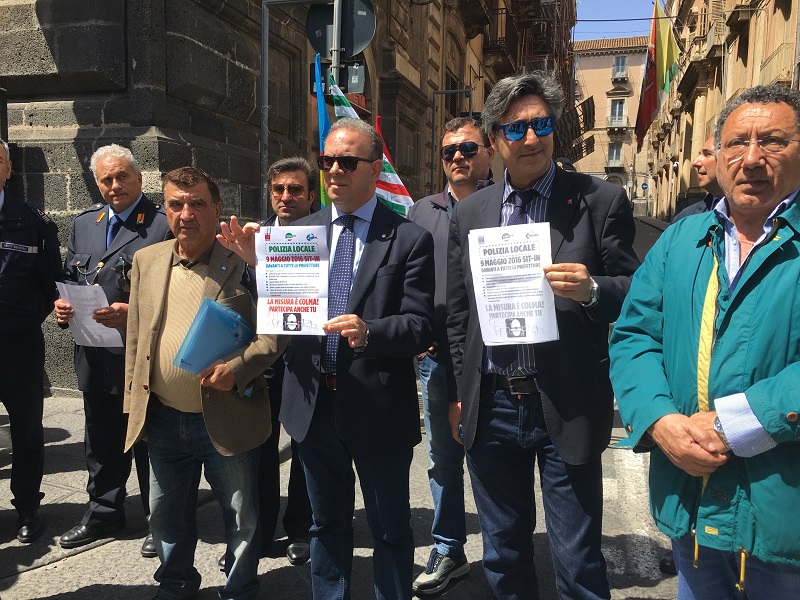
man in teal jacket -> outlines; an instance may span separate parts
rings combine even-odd
[[[727,195],[709,212],[689,217],[666,229],[636,274],[611,340],[611,377],[630,445],[639,450],[652,450],[650,479],[651,511],[659,528],[671,538],[679,575],[678,599],[795,598],[800,585],[800,534],[787,517],[800,503],[800,286],[800,168],[800,93],[780,86],[760,86],[747,90],[721,112],[714,136],[718,155],[718,178]]]

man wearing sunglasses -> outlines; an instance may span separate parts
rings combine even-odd
[[[282,401],[282,389],[284,370],[283,358],[281,356],[267,372],[267,378],[273,426],[272,434],[262,446],[259,468],[259,484],[261,531],[261,555],[266,554],[274,537],[280,506],[280,467],[278,446],[280,435],[279,413]],[[310,214],[319,184],[318,172],[304,157],[290,157],[274,162],[267,171],[267,178],[270,191],[271,205],[274,213],[263,225],[287,226]],[[292,439],[291,446],[292,453],[286,506],[283,518],[283,526],[288,539],[286,555],[292,565],[301,565],[307,562],[310,556],[309,533],[311,522],[311,512],[302,465],[299,458],[296,443]]]
[[[436,274],[434,340],[426,352],[418,356],[429,466],[429,481],[434,504],[434,514],[431,532],[434,543],[426,569],[414,582],[413,591],[418,595],[440,594],[452,579],[465,576],[470,568],[464,552],[466,533],[463,468],[464,456],[463,446],[453,440],[450,433],[449,416],[450,395],[455,399],[455,385],[446,334],[446,283],[448,234],[452,210],[457,202],[473,193],[481,186],[492,183],[490,166],[494,151],[478,121],[469,117],[458,117],[445,124],[440,153],[447,184],[442,192],[418,200],[409,212],[408,218],[433,234]]]
[[[376,187],[382,168],[382,140],[373,127],[359,119],[339,119],[331,128],[318,161],[332,205],[295,223],[299,225],[325,225],[331,249],[326,336],[294,336],[284,358],[286,365],[280,419],[289,435],[298,442],[313,512],[311,535],[312,586],[314,599],[348,598],[351,591],[355,465],[374,542],[373,571],[376,598],[411,598],[414,547],[410,522],[409,473],[413,446],[421,441],[413,356],[425,350],[432,337],[434,275],[432,238],[427,231],[399,216],[377,200]]]
[[[538,462],[544,510],[559,595],[566,598],[610,598],[605,561],[601,552],[602,486],[601,455],[610,440],[613,412],[613,396],[608,378],[607,329],[616,318],[638,261],[632,248],[634,225],[630,204],[622,188],[589,176],[558,169],[553,161],[553,131],[565,101],[560,85],[548,74],[537,72],[499,80],[486,100],[482,116],[483,127],[506,167],[502,183],[478,191],[455,205],[451,221],[447,281],[447,330],[458,393],[451,409],[452,436],[464,445],[484,541],[483,568],[495,599],[538,598],[531,534],[534,530],[534,463]],[[550,226],[553,264],[544,271],[554,294],[559,341],[486,347],[482,341],[471,272],[468,238],[469,230],[546,221]]]

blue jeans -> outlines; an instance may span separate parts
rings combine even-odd
[[[694,549],[694,541],[692,535],[672,541],[673,553],[678,574],[677,600],[769,600],[781,598],[796,598],[800,587],[800,569],[787,565],[764,562],[754,557],[748,557],[745,564],[745,592],[739,592],[736,588],[739,577],[741,559],[739,553],[718,550],[702,546],[699,548],[698,567],[693,567]]]
[[[463,465],[464,461],[464,448],[452,438],[448,415],[449,415],[447,366],[426,355],[419,363],[419,375],[424,409],[425,437],[429,460],[428,465],[428,474],[434,509],[434,515],[431,532],[436,549],[440,554],[456,557],[464,557],[463,547],[466,542],[466,532]]]
[[[554,447],[545,424],[541,400],[537,395],[514,396],[504,389],[484,391],[480,406],[475,441],[467,453],[467,462],[482,531],[484,552],[483,565],[494,599],[538,598],[536,573],[534,568],[532,535],[535,527],[534,480],[534,464],[538,460],[543,506],[559,596],[572,599],[610,599],[605,560],[601,552],[602,522],[602,471],[600,458],[589,464],[577,466],[567,464]]]
[[[201,578],[193,563],[197,540],[196,508],[201,467],[222,510],[227,548],[226,553],[227,579],[219,598],[226,600],[256,599],[258,592],[258,497],[257,490],[258,448],[233,456],[223,456],[214,448],[207,431],[202,413],[184,413],[165,406],[153,396],[148,411],[146,426],[151,468],[150,495],[150,527],[161,563],[154,576],[160,586],[156,597],[171,600],[193,597],[200,588]]]
[[[412,456],[412,448],[375,449],[375,453],[364,456],[353,456],[335,430],[334,405],[337,393],[321,388],[319,394],[314,415],[305,439],[299,444],[313,515],[311,534],[311,567],[313,600],[344,600],[350,598],[353,551],[353,522],[355,491],[354,463],[359,476],[367,519],[373,538],[373,558],[374,592],[377,600],[409,600],[412,596],[412,579],[414,546],[412,529],[410,524],[409,473]]]

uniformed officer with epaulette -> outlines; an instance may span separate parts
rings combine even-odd
[[[129,149],[113,144],[98,149],[91,157],[90,166],[105,203],[97,203],[76,217],[72,222],[64,266],[65,280],[81,285],[101,285],[110,306],[94,310],[94,319],[105,326],[117,328],[125,338],[129,293],[129,273],[134,254],[138,249],[164,240],[169,232],[164,211],[143,195],[141,170]],[[125,527],[124,501],[126,494],[126,484],[131,468],[131,455],[123,451],[128,418],[123,412],[124,348],[75,346],[75,365],[79,388],[83,392],[85,417],[85,448],[88,476],[89,505],[80,523],[61,536],[59,543],[63,548],[73,548],[87,544]],[[144,511],[148,516],[149,470],[146,446],[142,441],[133,450]],[[54,303],[58,323],[65,327],[73,312],[72,306],[60,299]],[[143,543],[141,553],[147,557],[156,557],[155,545],[149,533]]]
[[[11,481],[12,501],[19,516],[17,538],[21,543],[30,543],[41,535],[43,525],[38,511],[43,494],[40,490],[43,473],[44,453],[43,425],[44,341],[41,324],[51,311],[56,292],[55,281],[60,278],[61,264],[57,227],[41,210],[18,199],[2,188],[11,176],[12,167],[8,144],[0,138],[0,398],[8,413],[13,451]]]

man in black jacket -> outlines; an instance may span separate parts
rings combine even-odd
[[[452,210],[457,202],[489,183],[493,153],[487,134],[481,130],[479,122],[469,117],[458,117],[446,123],[440,151],[447,184],[442,192],[418,200],[407,214],[410,220],[430,231],[433,237],[436,279],[434,332],[435,338],[426,352],[417,357],[424,410],[425,436],[429,460],[428,476],[435,508],[431,532],[434,543],[426,569],[414,582],[413,591],[418,595],[428,595],[440,593],[451,580],[468,574],[469,564],[464,553],[466,538],[463,465],[464,449],[450,435],[449,412],[450,398],[455,399],[455,384],[446,333],[446,291],[448,235]]]
[[[43,495],[40,491],[44,465],[43,406],[44,340],[40,325],[52,309],[52,303],[56,296],[55,282],[60,276],[60,253],[56,225],[39,209],[22,201],[3,189],[11,176],[12,168],[8,144],[0,138],[0,399],[8,412],[13,450],[11,484],[14,505],[18,513],[17,539],[23,543],[31,543],[40,536],[43,526],[38,510]]]

